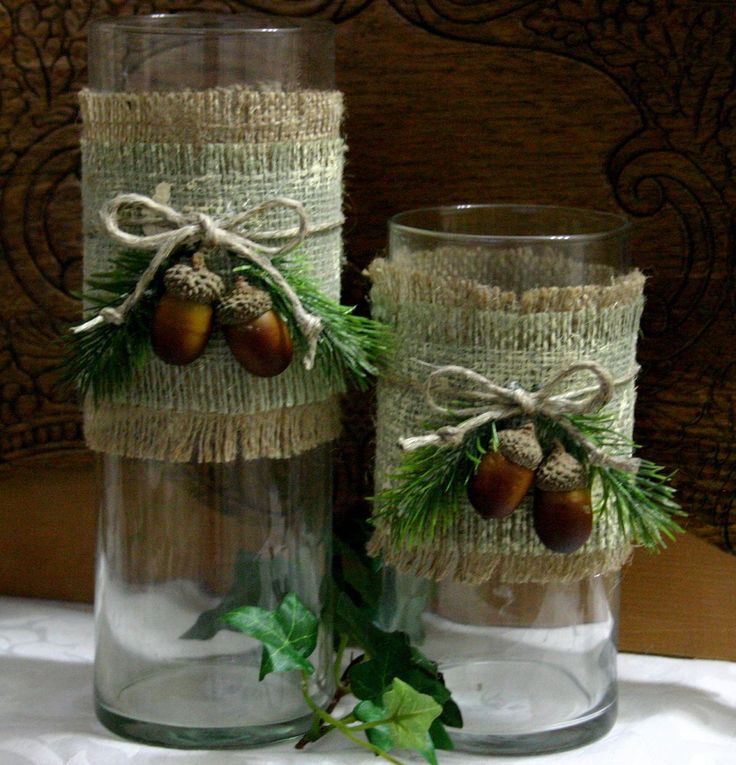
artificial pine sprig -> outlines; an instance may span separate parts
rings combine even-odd
[[[373,519],[391,519],[390,530],[394,542],[407,547],[416,546],[425,542],[431,543],[451,525],[461,509],[460,501],[483,456],[489,448],[497,448],[496,424],[492,422],[467,436],[458,447],[425,446],[405,455],[399,468],[390,476],[391,486],[378,494],[374,499],[375,510]]]
[[[425,446],[405,455],[399,468],[391,477],[392,485],[374,498],[376,519],[388,520],[392,541],[405,547],[433,543],[452,523],[460,511],[460,501],[482,455],[489,449],[496,449],[496,424],[492,422],[467,436],[459,446]],[[601,500],[595,512],[612,511],[623,535],[634,543],[652,549],[666,546],[666,541],[682,530],[676,519],[686,515],[675,500],[675,490],[663,468],[648,460],[641,460],[638,472],[630,473],[610,466],[588,465],[591,481],[600,481]],[[595,445],[615,455],[627,455],[639,447],[614,429],[613,415],[604,413],[588,414],[563,414],[579,433]],[[556,440],[560,441],[570,453],[584,464],[588,463],[586,451],[557,421],[538,415],[534,420],[536,434],[545,451],[549,451]]]
[[[114,397],[130,384],[136,371],[146,363],[152,353],[150,329],[156,305],[163,292],[163,273],[165,269],[161,268],[141,298],[128,310],[120,324],[104,323],[70,336],[62,376],[63,382],[76,386],[82,396],[91,395],[95,403]],[[380,368],[391,347],[391,336],[387,327],[377,321],[354,315],[353,308],[341,305],[325,296],[309,273],[303,260],[291,253],[289,257],[274,258],[273,263],[280,269],[289,285],[297,294],[306,310],[322,319],[323,329],[319,339],[316,363],[330,379],[361,390],[366,389]],[[151,259],[151,252],[126,250],[113,257],[108,271],[90,276],[82,297],[90,307],[90,313],[98,313],[103,307],[118,307],[134,289]],[[270,294],[276,311],[286,319],[292,334],[301,350],[306,350],[307,344],[293,316],[291,304],[268,273],[251,263],[246,263],[233,270],[246,276],[254,285],[266,289]]]
[[[163,291],[163,278],[159,273],[133,308],[125,315],[121,324],[103,323],[84,332],[66,337],[66,352],[61,379],[64,384],[76,386],[82,396],[90,395],[95,403],[112,398],[130,384],[136,371],[146,363],[151,353],[150,327],[156,304]],[[105,307],[116,306],[133,291],[142,273],[150,262],[150,252],[125,250],[118,253],[112,261],[108,271],[91,275],[86,281],[86,291],[80,296],[89,306],[89,312],[95,314]]]
[[[666,547],[666,540],[675,539],[675,534],[684,531],[675,518],[687,516],[675,499],[676,490],[671,483],[672,474],[666,473],[664,468],[651,461],[642,459],[637,473],[630,473],[601,465],[590,465],[591,482],[599,481],[602,493],[597,512],[612,507],[622,533],[635,543],[652,550]],[[617,455],[626,455],[636,451],[640,446],[613,428],[614,416],[608,413],[591,413],[589,414],[565,415],[575,428],[597,445]],[[557,429],[556,438],[564,440],[569,451],[578,453],[581,458],[580,447],[555,423],[551,423],[552,430]]]

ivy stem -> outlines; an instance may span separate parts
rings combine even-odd
[[[342,684],[342,670],[341,670],[344,653],[348,644],[348,636],[345,634],[341,634],[340,636],[335,658],[334,663],[334,680],[336,689],[339,690]]]
[[[404,765],[401,761],[393,757],[383,750],[375,746],[366,740],[354,735],[351,728],[343,721],[334,717],[322,709],[314,702],[309,693],[308,684],[309,678],[305,671],[301,671],[301,689],[304,700],[312,712],[330,726],[339,730],[341,734],[356,744],[395,765]]]
[[[347,682],[347,674],[354,661],[350,662],[344,673],[340,672],[344,654],[350,638],[346,635],[341,633],[333,668],[335,683],[335,691],[332,699],[325,710],[328,714],[332,712],[343,697],[351,691]],[[301,750],[308,744],[317,741],[328,733],[332,728],[323,724],[320,716],[315,714],[309,730],[294,747]],[[346,722],[353,722],[353,718]]]

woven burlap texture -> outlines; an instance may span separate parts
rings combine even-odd
[[[218,219],[277,196],[292,198],[304,204],[312,230],[298,250],[328,297],[340,299],[342,176],[345,146],[340,134],[343,105],[341,93],[316,91],[268,92],[238,86],[167,93],[106,93],[83,90],[80,95],[82,122],[82,185],[85,276],[106,270],[118,246],[103,233],[98,211],[119,192],[152,195],[160,183],[170,184],[170,205],[181,212],[201,212]],[[247,373],[236,362],[217,328],[203,356],[187,367],[173,367],[153,357],[124,393],[98,405],[85,401],[85,438],[93,450],[131,457],[174,461],[225,462],[238,458],[286,458],[338,437],[340,429],[339,398],[344,388],[322,368],[306,371],[298,358],[277,378],[257,378]],[[251,232],[288,230],[297,224],[293,212],[276,207],[253,220]],[[228,288],[233,283],[231,268],[238,263],[222,252],[208,257],[208,266],[222,276]]]
[[[575,265],[548,248],[542,253],[528,249],[487,252],[480,248],[445,247],[421,253],[394,253],[391,261],[377,259],[370,267],[374,316],[390,325],[396,333],[396,353],[378,386],[376,492],[389,488],[403,455],[398,445],[399,438],[422,434],[431,414],[426,402],[424,385],[429,366],[458,365],[472,369],[502,386],[518,384],[532,391],[572,362],[589,359],[603,365],[615,379],[629,379],[617,388],[605,411],[614,414],[616,430],[630,437],[632,433],[635,398],[636,342],[643,301],[644,278],[637,270],[616,278],[605,266],[587,266],[584,286],[563,287]],[[530,496],[505,520],[483,520],[464,499],[458,519],[447,532],[432,541],[412,543],[391,534],[390,519],[379,519],[368,549],[401,572],[436,579],[478,584],[497,576],[509,583],[571,581],[620,568],[630,556],[630,546],[610,511],[597,516],[592,537],[578,552],[566,555],[550,552],[537,540],[532,521]],[[593,381],[583,372],[565,382],[567,391],[586,387]],[[528,283],[544,285],[516,291]]]

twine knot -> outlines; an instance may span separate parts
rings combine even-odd
[[[458,445],[463,442],[464,434],[462,430],[456,426],[450,425],[439,427],[435,432],[442,443],[446,445]]]
[[[99,311],[99,316],[107,323],[118,325],[122,324],[124,317],[119,310],[113,307],[104,307]]]
[[[528,416],[531,416],[535,414],[537,407],[535,397],[518,385],[511,388],[509,392],[509,398],[519,409],[522,413]]]
[[[217,234],[218,228],[213,220],[209,215],[200,212],[196,214],[197,221],[201,232],[201,242],[207,247],[217,247],[219,243]]]
[[[151,261],[140,277],[134,289],[118,307],[105,307],[92,319],[74,328],[75,333],[85,332],[102,323],[122,324],[126,315],[141,297],[162,265],[182,245],[203,244],[210,247],[222,247],[231,255],[251,262],[267,273],[292,306],[294,318],[308,344],[303,363],[307,370],[313,367],[319,337],[323,325],[319,317],[306,311],[298,295],[270,260],[300,245],[309,233],[339,225],[342,221],[318,228],[310,229],[305,208],[300,202],[286,197],[275,197],[230,215],[214,218],[202,212],[182,213],[166,204],[141,194],[118,194],[103,207],[100,213],[104,229],[112,239],[129,248],[154,251]],[[263,231],[247,234],[241,228],[250,219],[275,207],[293,212],[297,218],[297,225],[287,229]],[[155,233],[139,234],[127,232],[121,225],[121,211],[130,209],[139,212]],[[281,245],[267,245],[264,240],[285,240]]]
[[[585,449],[592,464],[611,467],[633,473],[638,471],[640,461],[635,458],[611,454],[592,443],[565,415],[596,412],[611,401],[616,387],[630,382],[635,378],[638,368],[622,378],[614,380],[609,371],[595,361],[577,361],[559,371],[536,391],[528,391],[516,383],[508,387],[498,386],[486,377],[468,368],[450,365],[435,369],[426,379],[425,394],[427,404],[434,413],[446,418],[466,418],[456,424],[442,426],[430,434],[400,439],[399,446],[405,451],[412,451],[427,446],[459,446],[467,435],[489,422],[521,415],[529,417],[543,416],[557,423]],[[559,394],[552,393],[559,384],[580,372],[588,372],[597,379],[593,385]],[[453,401],[479,402],[477,405],[445,406],[439,402],[437,396],[440,392]]]

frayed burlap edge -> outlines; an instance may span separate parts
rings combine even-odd
[[[291,457],[337,438],[341,431],[339,397],[333,397],[320,402],[250,414],[232,414],[165,411],[119,404],[87,405],[85,409],[85,436],[88,447],[94,451],[135,458],[161,460],[169,462],[229,462],[239,457],[246,459],[265,458],[279,459]]]
[[[550,286],[526,290],[521,295],[494,285],[480,283],[471,279],[454,278],[448,273],[418,270],[380,258],[373,261],[367,271],[375,289],[380,290],[383,300],[398,306],[408,303],[425,303],[447,307],[458,307],[483,311],[500,311],[523,314],[551,312],[573,312],[589,306],[603,308],[617,304],[629,304],[641,299],[645,277],[640,271],[635,270],[611,279],[608,283],[561,287]]]
[[[199,145],[209,143],[233,143],[246,142],[250,144],[302,141],[339,137],[343,111],[343,95],[338,91],[299,90],[291,92],[258,90],[245,86],[236,85],[199,91],[124,93],[95,92],[85,89],[79,95],[85,140],[101,143],[134,145],[139,144],[175,143]]]
[[[367,547],[369,555],[380,558],[384,564],[390,565],[400,572],[437,581],[455,581],[468,584],[481,584],[496,576],[503,583],[548,583],[553,581],[563,583],[579,581],[594,574],[604,574],[618,571],[629,561],[633,548],[628,545],[614,548],[585,551],[571,555],[548,553],[541,555],[526,555],[519,553],[494,554],[484,550],[465,550],[438,545],[397,548],[391,541],[389,531],[379,528],[374,533]]]

